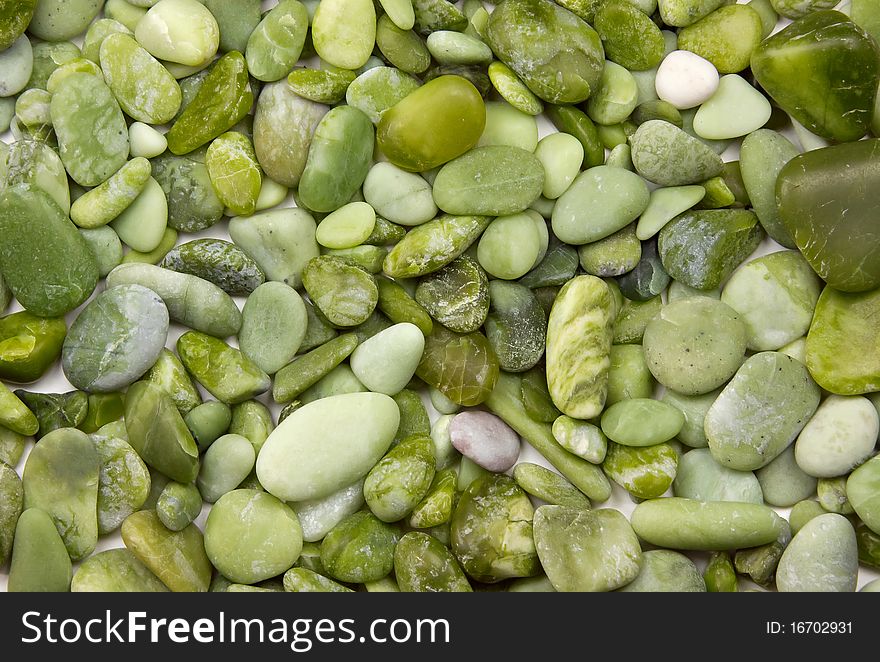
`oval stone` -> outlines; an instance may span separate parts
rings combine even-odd
[[[196,0],[161,0],[152,6],[146,14],[138,23],[134,31],[138,42],[157,58],[189,66],[200,66],[209,61],[217,51],[219,46],[220,34],[218,23],[208,8]]]
[[[371,391],[391,395],[398,393],[409,383],[420,361],[425,344],[422,332],[413,324],[405,322],[387,328],[360,344],[351,355],[350,362],[351,368],[358,380]]]
[[[209,559],[222,575],[237,583],[252,584],[281,574],[292,566],[299,557],[302,546],[302,530],[295,513],[286,505],[271,495],[258,490],[240,489],[226,493],[213,505],[205,525],[205,549]]]
[[[60,156],[70,176],[80,185],[86,187],[97,186],[106,180],[124,165],[129,153],[129,137],[123,114],[109,87],[98,77],[85,73],[73,73],[63,80],[53,94],[50,109],[54,129],[58,139]]]
[[[776,587],[781,592],[852,592],[856,590],[858,573],[858,554],[855,532],[846,517],[833,513],[828,513],[812,519],[799,530],[783,553],[776,572]]]
[[[679,186],[699,183],[720,174],[723,164],[722,158],[701,141],[668,122],[661,120],[649,120],[641,125],[631,138],[632,160],[637,172],[650,181],[662,186]]]
[[[307,325],[307,317],[306,308],[302,298],[294,289],[280,282],[269,282],[261,285],[254,290],[248,298],[242,312],[242,325],[238,335],[239,345],[242,352],[261,369],[270,375],[275,373],[294,358],[305,336]]]
[[[314,401],[293,412],[269,435],[259,455],[256,466],[257,476],[266,490],[284,501],[299,501],[324,497],[366,475],[390,446],[398,427],[400,415],[396,402],[386,395],[377,393],[354,393],[333,396]]]
[[[376,29],[376,14],[372,0],[323,0],[313,14],[311,32],[315,50],[322,59],[332,65],[343,69],[356,70],[364,65],[372,52],[375,43]]]
[[[749,471],[739,471],[723,466],[715,461],[708,449],[700,448],[685,453],[680,459],[677,473],[673,485],[674,496],[706,502],[713,501],[725,501],[764,504],[761,486],[753,473]]]
[[[106,550],[92,556],[80,565],[72,579],[70,588],[71,592],[99,592],[103,593],[114,592],[165,592],[169,590],[152,572],[127,549],[120,548]]]
[[[515,213],[524,210],[540,195],[544,182],[544,172],[542,164],[532,153],[517,147],[494,145],[475,149],[447,164],[438,173],[433,186],[433,198],[438,207],[447,213],[462,215],[487,215],[496,216]]]
[[[460,452],[480,466],[490,471],[501,473],[511,468],[517,461],[520,451],[520,441],[518,435],[499,418],[490,413],[477,411],[468,411],[457,414],[452,420],[449,430],[452,445]]]
[[[743,471],[757,469],[769,463],[786,449],[795,439],[818,407],[820,389],[812,380],[804,365],[794,359],[777,352],[762,352],[749,358],[723,390],[707,413],[704,426],[713,457],[723,465]]]
[[[851,505],[862,521],[876,534],[880,536],[880,460],[876,456],[858,468],[851,474],[846,483],[846,493]]]
[[[625,446],[652,446],[670,440],[678,434],[684,423],[684,415],[672,405],[648,398],[632,398],[615,403],[602,414],[601,422],[602,430],[609,439]]]
[[[77,388],[90,392],[110,392],[123,389],[138,379],[154,364],[166,342],[169,322],[168,310],[157,294],[143,286],[132,284],[106,290],[90,303],[71,325],[62,349],[62,366],[66,377]]]
[[[869,399],[858,396],[847,397],[832,395],[824,400],[798,437],[795,446],[795,455],[798,466],[809,475],[821,478],[828,478],[844,475],[865,461],[872,453],[880,431],[880,416]]]

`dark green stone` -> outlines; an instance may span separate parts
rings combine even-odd
[[[419,378],[440,391],[452,401],[465,406],[472,406],[482,403],[491,393],[499,374],[499,364],[496,356],[485,336],[478,332],[463,334],[457,334],[439,325],[435,325],[432,334],[426,338],[425,349],[416,373]]]
[[[857,140],[866,133],[872,116],[875,97],[880,79],[880,48],[870,35],[840,12],[827,10],[808,14],[762,42],[751,56],[751,67],[757,81],[776,103],[812,132],[830,140],[841,141]]]
[[[485,321],[489,308],[489,292],[487,276],[477,262],[468,256],[461,256],[439,271],[422,278],[416,290],[415,299],[436,320],[453,331],[461,333],[476,331]]]
[[[200,149],[183,156],[177,156],[168,152],[152,160],[152,174],[165,193],[168,203],[168,224],[171,228],[184,232],[198,232],[214,225],[223,215],[224,207],[213,190],[205,163],[205,149]]]
[[[38,439],[59,428],[77,427],[82,423],[86,416],[88,408],[88,397],[83,391],[73,391],[61,394],[55,393],[43,393],[31,392],[19,389],[14,392],[33,412],[39,422],[39,431],[34,436]]]
[[[870,290],[880,285],[880,188],[880,138],[833,146],[808,152],[795,157],[781,170],[777,182],[777,196],[780,218],[811,267],[832,287],[847,292]]]
[[[215,238],[203,238],[188,242],[174,248],[164,257],[159,266],[176,271],[197,276],[213,283],[232,296],[247,296],[265,280],[265,276],[257,264],[233,243]]]
[[[621,292],[626,298],[635,301],[646,301],[655,297],[666,289],[670,281],[670,275],[665,268],[658,253],[657,240],[653,239],[642,243],[642,252],[640,260],[632,270],[616,279]]]

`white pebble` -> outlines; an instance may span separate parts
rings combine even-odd
[[[677,50],[668,54],[661,63],[656,76],[655,87],[659,98],[682,110],[696,107],[712,97],[719,85],[719,75],[714,65],[707,60],[689,51]]]
[[[163,153],[167,147],[167,141],[164,135],[149,125],[139,122],[133,122],[129,128],[130,146],[131,144],[130,153],[132,157],[136,157],[153,158]]]

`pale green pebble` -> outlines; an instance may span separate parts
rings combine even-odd
[[[127,163],[105,182],[87,192],[76,200],[70,208],[70,219],[82,228],[91,229],[103,226],[120,216],[128,207],[134,203],[150,181],[151,166],[147,158],[137,157]],[[143,214],[145,209],[141,209],[138,214]]]
[[[666,389],[661,399],[665,402],[672,405],[681,411],[685,418],[685,422],[677,437],[684,444],[693,448],[703,448],[709,445],[704,430],[704,422],[706,414],[720,393],[720,389],[701,395],[686,395],[678,393],[670,389]]]
[[[19,126],[26,128],[34,138],[49,137],[52,131],[52,122],[50,113],[51,93],[37,88],[26,90],[18,96],[15,102],[15,116]]]
[[[266,14],[248,38],[245,51],[249,73],[256,79],[267,82],[277,81],[287,75],[300,58],[307,35],[308,25],[308,11],[302,3],[289,0],[282,0]]]
[[[880,579],[876,579],[863,585],[859,592],[869,593],[870,592],[880,592]]]
[[[434,218],[437,212],[437,207],[434,202],[430,186],[419,174],[407,172],[389,163],[377,163],[370,170],[364,182],[363,189],[365,199],[382,218],[397,224],[408,226],[420,225]]]
[[[413,28],[415,21],[413,5],[411,0],[380,0],[380,4],[385,12],[394,24],[402,30],[409,30]]]
[[[748,349],[754,351],[775,350],[805,335],[809,329],[822,286],[821,282],[807,262],[798,251],[781,251],[754,259],[738,269],[726,283],[722,292],[721,300],[738,312],[748,331]]]
[[[541,252],[543,238],[535,221],[527,212],[501,216],[492,221],[481,237],[477,247],[477,256],[480,266],[490,275],[501,279],[514,280],[523,276],[536,266],[542,257]],[[546,234],[546,227],[542,219],[540,223]]]
[[[677,216],[697,204],[705,196],[705,189],[698,185],[658,188],[651,192],[648,205],[638,220],[636,235],[638,239],[644,241],[654,236],[668,223]]]
[[[133,122],[129,127],[130,154],[133,158],[140,157],[149,159],[161,155],[167,148],[167,141],[164,135],[149,125],[141,122]]]
[[[125,0],[107,0],[104,9],[104,14],[106,18],[112,19],[122,24],[130,31],[134,31],[142,18],[146,15],[147,9],[133,5]]]
[[[235,434],[226,434],[217,439],[208,449],[204,455],[197,479],[197,485],[204,500],[213,504],[225,494],[235,489],[247,476],[253,468],[256,458],[252,444],[245,437]]]
[[[288,504],[296,513],[301,525],[304,542],[316,542],[321,540],[331,529],[348,516],[360,510],[365,503],[363,495],[363,478],[352,484],[344,486],[339,490],[323,498],[296,502],[292,502]]]
[[[650,195],[646,182],[638,175],[624,169],[598,165],[578,175],[566,192],[559,198],[553,210],[552,223],[553,230],[557,237],[567,243],[578,245],[593,242],[608,236],[621,229],[640,216],[648,206]]]
[[[772,506],[783,507],[789,507],[816,494],[818,479],[805,473],[798,465],[795,459],[795,448],[791,446],[770,463],[754,472],[762,488],[764,501]]]
[[[644,553],[642,557],[642,566],[638,575],[635,580],[619,590],[621,592],[665,592],[670,593],[693,592],[706,592],[706,586],[702,576],[693,561],[683,554],[670,550],[651,550]]]
[[[434,453],[437,472],[451,465],[462,456],[452,444],[451,440],[450,427],[456,412],[451,412],[440,416],[431,424],[430,435],[434,444]]]
[[[602,125],[612,125],[623,121],[628,118],[638,104],[638,87],[631,73],[623,67],[611,61],[606,60],[598,90],[588,98],[586,107],[588,116],[595,122]]]
[[[215,441],[229,429],[232,418],[232,411],[228,405],[219,401],[212,400],[196,405],[186,416],[184,420],[187,426],[201,451],[206,450]]]
[[[776,572],[776,587],[781,592],[852,592],[856,590],[859,572],[857,543],[855,533],[849,521],[840,515],[831,513],[810,520],[796,534],[783,553]]]
[[[809,475],[828,478],[845,474],[863,463],[872,454],[880,429],[880,419],[872,403],[866,398],[859,396],[843,396],[831,395],[823,401],[799,435],[795,445],[795,456],[798,466]]]
[[[529,578],[519,578],[512,581],[507,588],[508,592],[522,592],[527,593],[542,592],[557,592],[546,575],[541,574],[537,576]]]
[[[581,421],[564,415],[557,418],[552,425],[552,433],[557,442],[566,450],[584,459],[593,464],[600,464],[604,461],[607,451],[607,438],[600,428],[586,421]]]
[[[461,406],[451,400],[440,391],[433,387],[429,387],[429,396],[433,407],[442,415],[448,415],[456,413],[460,410]]]
[[[792,508],[789,515],[790,526],[793,534],[795,534],[809,521],[814,518],[824,514],[827,512],[818,501],[809,499],[798,502]]]
[[[298,396],[296,400],[286,406],[296,405],[297,407],[324,398],[339,394],[365,392],[369,390],[358,379],[348,364],[342,363],[331,370]]]
[[[289,190],[287,187],[263,175],[262,183],[259,195],[256,202],[255,211],[261,211],[273,208],[281,204],[287,197]],[[228,212],[233,210],[227,210],[226,215],[231,216]]]
[[[543,103],[519,78],[512,69],[502,62],[496,61],[490,64],[488,68],[488,75],[493,86],[502,98],[519,110],[530,115],[537,116],[543,111]]]
[[[219,47],[219,27],[216,20],[207,8],[196,0],[162,0],[152,7],[133,29],[138,42],[156,58],[190,66],[200,66],[216,54]]]
[[[801,337],[779,348],[778,351],[795,359],[806,365],[806,337]]]
[[[92,23],[87,31],[83,41],[82,50],[82,56],[96,64],[100,64],[100,49],[101,45],[106,38],[114,34],[123,34],[132,35],[132,31],[122,23],[111,18],[102,18]]]
[[[70,587],[71,592],[98,592],[102,593],[115,592],[168,592],[169,590],[152,572],[127,549],[118,548],[105,550],[94,555],[82,563],[73,576]]]
[[[632,162],[631,149],[628,144],[620,144],[613,148],[607,157],[605,165],[621,168],[630,171],[634,172],[635,168]]]
[[[111,222],[111,226],[117,233],[122,241],[133,249],[145,253],[154,250],[162,240],[167,225],[168,213],[167,202],[163,188],[150,176],[144,188],[134,201],[120,214]]]
[[[425,340],[421,331],[413,324],[406,322],[389,327],[361,343],[350,356],[351,369],[360,382],[372,391],[394,395],[403,389],[411,379],[422,356],[425,344]]]
[[[480,6],[469,18],[469,23],[467,27],[463,33],[482,41],[485,39],[490,15],[486,8]]]
[[[72,189],[62,162],[57,153],[48,145],[42,142],[33,140],[18,140],[9,147],[5,165],[6,170],[5,181],[0,180],[0,190],[6,186],[10,187],[19,184],[28,184],[38,187],[48,194],[66,214],[70,209],[70,193]]]
[[[189,66],[174,62],[159,60],[162,64],[176,80],[180,81],[208,68],[214,61],[211,57],[202,64],[194,66]],[[182,104],[180,112],[182,113],[184,107]],[[188,105],[188,101],[184,100],[184,104]]]
[[[529,152],[534,152],[538,143],[538,126],[534,117],[517,109],[505,101],[485,101],[486,121],[484,130],[476,146],[503,145],[521,148]]]
[[[584,157],[584,149],[580,142],[570,134],[558,132],[547,135],[539,141],[534,151],[535,155],[541,162],[544,167],[545,173],[543,192],[544,197],[553,200],[559,198],[569,187],[579,173]]]
[[[606,409],[601,418],[601,429],[609,439],[624,445],[638,447],[655,445],[670,440],[676,436],[684,424],[684,417],[679,410],[670,404],[648,398],[635,398],[618,402]]]
[[[704,448],[698,448],[685,453],[679,460],[678,471],[673,486],[674,495],[705,502],[712,501],[726,501],[763,504],[764,500],[760,483],[751,471],[736,471],[718,464],[713,458],[709,450]]]
[[[147,252],[141,252],[132,250],[128,251],[122,259],[122,263],[138,262],[156,265],[167,255],[176,244],[178,237],[178,231],[167,226],[158,245],[153,251]]]
[[[493,61],[493,52],[487,45],[477,38],[462,33],[449,30],[437,30],[427,36],[427,47],[433,56],[440,64],[461,65],[487,65]]]
[[[318,6],[311,24],[312,41],[317,54],[324,60],[335,66],[344,69],[355,70],[365,64],[372,52],[376,36],[376,13],[372,0],[323,0]]]
[[[549,219],[551,218],[556,201],[552,199],[549,199],[543,196],[540,196],[534,200],[529,207],[529,209],[538,213],[542,218]]]
[[[846,490],[851,506],[867,526],[875,533],[880,535],[880,487],[880,457],[876,456],[857,469],[850,475],[846,483]]]
[[[8,97],[13,96],[24,90],[32,74],[34,61],[33,50],[27,35],[21,34],[10,47],[0,52],[0,97]]]
[[[628,139],[627,133],[623,123],[608,126],[604,125],[597,125],[596,127],[600,140],[606,149],[612,150],[618,146],[626,144]]]
[[[272,375],[294,358],[306,334],[307,322],[306,308],[301,296],[289,286],[279,282],[267,282],[258,287],[249,295],[242,312],[242,325],[238,335],[240,350],[267,374]]]
[[[352,202],[327,215],[319,224],[316,233],[316,239],[319,244],[327,248],[334,249],[352,248],[361,244],[370,236],[375,225],[376,214],[373,208],[365,202]]]
[[[348,87],[346,91],[346,103],[364,112],[373,124],[378,124],[382,116],[385,112],[420,86],[419,81],[395,67],[379,66],[368,70],[358,76]]]
[[[16,99],[11,97],[7,97],[5,98],[0,98],[0,133],[4,133],[9,130],[11,121],[15,114]],[[0,148],[8,150],[8,145],[4,148]],[[2,171],[0,171],[0,175],[3,175]]]
[[[695,297],[702,297],[720,300],[721,294],[721,289],[720,287],[709,290],[699,290],[674,279],[670,284],[667,294],[667,302],[670,303],[677,300]]]
[[[98,264],[99,274],[102,279],[111,271],[123,261],[123,247],[118,235],[112,228],[105,226],[91,229],[80,228],[79,232],[83,237],[94,255]]]
[[[606,407],[624,400],[636,398],[651,398],[654,392],[655,383],[645,360],[644,353],[640,344],[615,344],[611,347],[608,392],[606,399]]]
[[[693,121],[694,131],[699,137],[712,140],[724,140],[744,136],[764,126],[770,118],[772,109],[770,103],[764,95],[743,78],[735,74],[728,74],[721,78],[718,88],[711,98],[699,107]]]

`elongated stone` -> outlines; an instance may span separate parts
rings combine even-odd
[[[21,480],[13,468],[0,461],[0,497],[0,561],[4,566],[12,550],[16,525],[23,510],[23,492]]]
[[[856,140],[865,134],[872,116],[874,100],[880,80],[880,48],[869,35],[840,12],[825,10],[808,14],[762,42],[752,55],[751,66],[757,81],[779,106],[810,131],[827,139],[838,141]],[[810,76],[813,84],[806,86],[797,84],[805,76]]]
[[[610,291],[602,280],[592,276],[580,276],[569,281],[559,292],[551,310],[547,328],[547,349],[546,353],[548,385],[554,404],[564,413],[574,418],[585,419],[593,418],[601,412],[605,402],[612,336],[613,304]]]
[[[176,481],[186,483],[192,482],[198,473],[199,463],[197,446],[170,396],[158,386],[147,381],[139,381],[129,388],[125,403],[125,426],[130,444],[147,464]]]
[[[249,215],[255,212],[262,184],[262,176],[251,141],[247,136],[235,131],[228,131],[212,141],[206,152],[206,165],[211,183],[218,198],[223,205],[236,215]]]
[[[666,225],[659,233],[658,248],[664,269],[676,280],[700,290],[710,290],[719,286],[748,255],[755,250],[763,238],[763,232],[754,213],[746,210],[731,209],[727,210],[695,210],[684,213]]]
[[[3,25],[0,29],[0,50],[4,50],[10,47],[15,40],[24,32],[33,18],[37,2],[33,0],[14,1],[10,0],[0,4],[0,15],[3,21]]]
[[[642,124],[631,138],[632,160],[637,172],[650,181],[662,186],[679,186],[699,183],[720,174],[723,164],[721,158],[701,141],[689,135],[674,125],[662,120],[651,120]]]
[[[3,425],[21,434],[34,435],[37,439],[59,428],[78,427],[85,418],[88,406],[88,398],[83,391],[72,391],[65,393],[52,393],[30,392],[18,388],[14,393],[21,401],[10,401],[7,396],[3,398],[5,387],[0,390],[0,398],[7,399],[4,403],[5,419]],[[32,427],[34,419],[38,421],[38,428]]]
[[[328,397],[303,406],[288,417],[272,432],[263,447],[257,461],[257,475],[262,485],[272,494],[285,501],[299,501],[324,497],[364,476],[382,456],[391,444],[399,422],[400,416],[396,403],[386,395],[375,393],[355,393]]]
[[[588,511],[562,506],[541,506],[535,513],[535,541],[541,563],[556,591],[608,591],[626,585],[638,576],[642,561],[641,547],[632,528],[620,512],[609,509]]]
[[[320,541],[326,534],[347,517],[359,511],[364,505],[363,488],[364,481],[363,477],[350,485],[345,486],[339,490],[325,497],[288,503],[296,514],[302,528],[303,541],[312,543]]]
[[[168,311],[161,299],[152,291],[140,285],[125,285],[105,291],[84,309],[71,326],[62,350],[62,366],[66,376],[75,387],[91,392],[112,392],[126,387],[141,377],[155,362],[166,341],[168,329]]]
[[[415,228],[407,233],[403,239],[394,246],[383,262],[383,269],[386,274],[394,278],[410,278],[424,275],[439,270],[457,258],[468,249],[487,227],[492,219],[484,216],[464,216],[443,215]]]
[[[122,539],[128,549],[171,590],[177,592],[204,592],[208,590],[212,571],[211,564],[205,552],[203,534],[193,523],[181,531],[173,532],[165,528],[154,511],[144,510],[130,515],[122,525]]]
[[[96,509],[98,490],[99,457],[90,439],[81,431],[68,428],[54,431],[41,439],[40,443],[30,454],[23,473],[24,508],[38,508],[49,514],[63,540],[72,560],[79,560],[89,555],[96,546],[98,531]]]
[[[249,73],[259,80],[269,82],[276,81],[282,78],[292,69],[299,59],[306,39],[309,23],[309,14],[304,5],[298,1],[287,0],[280,3],[267,13],[246,39],[246,55]],[[245,47],[230,50],[245,51]],[[225,37],[221,28],[221,40]]]
[[[804,591],[809,592],[853,592],[857,588],[858,564],[856,537],[851,524],[841,515],[829,513],[810,520],[794,537],[782,555],[776,574],[776,585],[780,592]]]
[[[793,442],[815,411],[819,403],[819,388],[812,380],[803,364],[779,352],[762,352],[749,358],[724,389],[708,411],[704,426],[713,457],[722,464],[743,471],[757,469],[771,462]]]
[[[103,226],[117,217],[135,201],[150,179],[151,171],[150,162],[143,158],[135,158],[125,164],[105,182],[78,198],[70,208],[71,219],[80,227],[89,229]]]
[[[121,110],[110,89],[101,79],[86,73],[76,73],[65,78],[53,95],[51,105],[52,123],[59,141],[60,156],[72,178],[82,186],[96,186],[107,179],[124,165],[129,149],[128,133]]]
[[[247,296],[263,283],[265,276],[255,261],[233,243],[213,238],[203,238],[181,244],[167,253],[158,266],[178,272],[190,274],[213,283],[232,296]]]
[[[149,495],[151,483],[150,475],[147,467],[131,446],[123,439],[103,434],[92,434],[90,438],[95,447],[100,465],[97,500],[97,517],[99,534],[104,535],[116,530],[129,515],[141,508]]]
[[[880,207],[880,201],[868,193],[880,184],[880,167],[876,164],[880,141],[875,139],[844,144],[812,151],[792,158],[782,169],[777,180],[777,194],[780,218],[804,256],[816,272],[831,286],[838,290],[854,292],[872,289],[880,285],[880,236],[873,221]]]
[[[768,129],[760,129],[747,136],[743,141],[740,152],[740,165],[743,182],[754,210],[768,235],[774,240],[788,248],[795,248],[796,244],[779,215],[776,193],[776,181],[779,173],[786,164],[799,153],[796,147],[784,136]]]
[[[244,56],[233,50],[216,62],[193,99],[179,116],[167,135],[169,149],[173,154],[180,155],[189,153],[231,128],[249,112],[254,100],[248,79],[247,68]]]
[[[6,284],[24,308],[37,315],[51,317],[61,315],[75,308],[85,301],[95,288],[98,278],[98,265],[88,245],[62,210],[48,194],[35,186],[20,184],[5,190],[0,197],[0,233],[4,238],[0,251],[0,267]]]
[[[193,377],[218,399],[229,404],[235,404],[252,398],[266,391],[271,385],[270,378],[239,350],[228,345],[221,340],[195,331],[188,331],[177,340],[177,350],[184,365]]]

